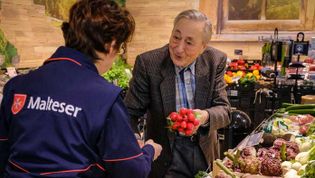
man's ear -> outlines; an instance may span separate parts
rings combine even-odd
[[[116,40],[114,40],[109,44],[110,43],[106,43],[104,46],[104,48],[108,50],[108,54],[112,53],[113,51],[114,53],[115,48],[114,47],[116,43]]]

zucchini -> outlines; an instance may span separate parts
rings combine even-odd
[[[287,111],[293,110],[308,109],[315,109],[315,104],[294,104],[296,105],[289,106],[286,108],[284,109]]]
[[[311,109],[303,109],[289,110],[288,113],[291,114],[310,114],[314,116],[315,116],[315,108]]]

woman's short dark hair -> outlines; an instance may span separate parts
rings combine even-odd
[[[89,56],[93,58],[93,63],[99,58],[94,50],[105,53],[109,53],[109,48],[112,41],[115,40],[116,42],[113,49],[119,50],[121,46],[124,48],[127,42],[130,40],[135,28],[135,23],[133,18],[129,12],[125,9],[121,7],[115,2],[112,0],[80,0],[71,7],[69,17],[69,22],[64,22],[62,25],[62,29],[65,41],[66,47],[74,48]]]

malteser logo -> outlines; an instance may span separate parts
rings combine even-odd
[[[12,113],[15,115],[19,113],[25,104],[25,103],[27,96],[28,95],[22,94],[14,94],[14,100],[12,105],[11,108]]]
[[[82,108],[75,106],[71,104],[67,104],[67,103],[54,100],[52,97],[48,96],[47,99],[44,99],[40,97],[36,97],[30,96],[30,98],[29,102],[27,106],[27,109],[45,111],[50,111],[54,112],[65,113],[65,114],[76,118],[78,114],[78,113],[82,111]]]
[[[36,97],[30,96],[29,99],[28,103],[26,108],[30,110],[48,111],[52,112],[56,112],[68,115],[76,118],[78,114],[82,111],[82,108],[75,106],[71,104],[67,104],[67,103],[54,100],[53,98],[49,96],[45,99],[40,97]],[[20,112],[24,106],[27,98],[27,95],[23,94],[14,94],[14,101],[12,105],[11,110],[14,115]]]

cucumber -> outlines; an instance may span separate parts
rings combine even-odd
[[[310,114],[314,116],[315,116],[315,108],[311,109],[303,109],[289,110],[288,113],[291,114]]]
[[[287,111],[293,110],[306,109],[315,109],[315,104],[294,104],[296,105],[289,106],[286,108],[284,109]]]

